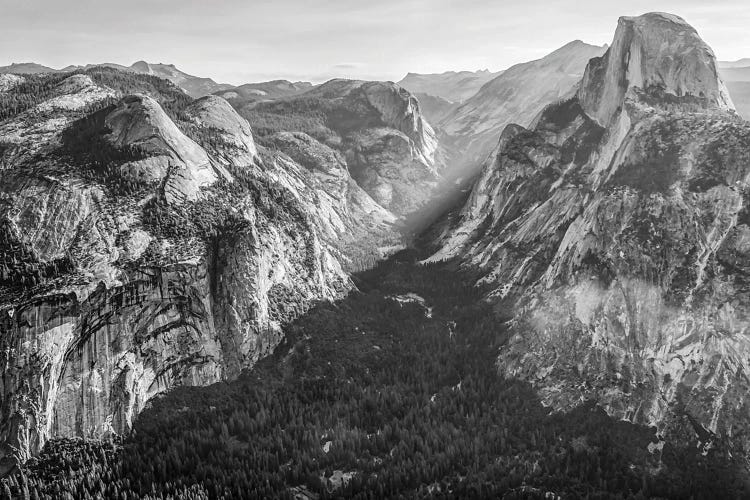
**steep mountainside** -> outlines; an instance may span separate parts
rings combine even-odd
[[[590,60],[578,93],[563,102],[548,106],[531,129],[513,125],[506,128],[462,212],[449,226],[434,260],[455,256],[477,271],[493,299],[515,308],[514,333],[498,358],[501,373],[530,380],[545,401],[557,408],[568,408],[593,399],[616,417],[657,426],[664,440],[686,429],[710,447],[712,438],[730,438],[738,451],[747,448],[750,341],[748,336],[750,233],[748,213],[750,186],[750,124],[737,117],[725,87],[719,77],[713,52],[684,20],[673,15],[654,13],[634,18],[621,18],[611,47],[604,56]]]
[[[240,113],[247,118],[264,144],[279,146],[270,136],[279,131],[302,132],[340,153],[354,179],[378,204],[399,215],[407,215],[425,203],[439,180],[443,164],[442,154],[433,130],[423,117],[418,101],[409,92],[390,82],[369,82],[338,79],[330,81],[300,95],[240,108]]]
[[[8,66],[0,67],[0,73],[28,74],[51,73],[65,73],[90,70],[96,68],[108,68],[123,71],[155,76],[169,80],[193,97],[200,97],[231,88],[230,84],[219,84],[209,78],[198,77],[182,72],[172,64],[156,64],[139,61],[130,66],[126,66],[112,63],[90,64],[83,66],[71,65],[59,70],[50,68],[34,63],[14,63]]]
[[[485,69],[476,72],[466,71],[452,71],[436,74],[427,74],[409,73],[397,84],[415,94],[425,94],[444,99],[453,103],[460,103],[475,95],[484,84],[499,76],[502,72],[491,72]]]
[[[4,465],[13,457],[24,459],[37,452],[50,436],[99,436],[127,430],[138,413],[152,396],[177,385],[199,385],[230,379],[268,353],[280,342],[280,326],[319,301],[341,296],[351,285],[347,272],[378,256],[380,248],[398,243],[391,226],[396,217],[371,199],[353,180],[336,152],[301,133],[276,136],[290,154],[256,146],[250,126],[225,100],[214,96],[193,100],[167,82],[150,76],[97,68],[85,72],[4,78],[0,100],[0,157],[0,317],[0,360],[4,373],[0,389],[0,449]]]
[[[511,123],[528,126],[546,105],[571,97],[590,58],[603,54],[606,48],[589,45],[575,40],[539,60],[513,66],[487,83],[474,95],[446,116],[436,126],[441,135],[441,139],[452,152],[451,171],[457,176],[474,173],[492,150],[505,126]]]

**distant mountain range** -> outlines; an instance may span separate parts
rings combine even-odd
[[[109,67],[124,71],[153,75],[158,77],[165,78],[181,88],[192,97],[200,97],[234,87],[229,84],[220,84],[209,78],[198,77],[186,73],[178,69],[172,64],[154,64],[139,60],[130,66],[126,66],[113,63],[89,64],[84,66],[76,65],[71,65],[61,69],[55,69],[31,62],[25,63],[16,63],[6,66],[0,67],[0,73],[29,74],[67,72],[88,69],[94,67]]]
[[[748,187],[750,123],[736,117],[710,48],[687,22],[673,14],[655,13],[620,18],[613,43],[604,56],[591,58],[569,97],[546,107],[530,126],[508,125],[499,136],[493,132],[496,148],[486,161],[467,203],[443,238],[441,250],[432,260],[458,259],[477,272],[479,281],[504,310],[516,311],[509,340],[499,351],[498,366],[506,376],[527,379],[551,408],[568,408],[592,399],[618,419],[655,425],[662,436],[677,435],[680,417],[689,416],[688,432],[700,432],[714,443],[726,435],[739,450],[747,438],[748,352],[746,308],[748,303]],[[517,79],[501,93],[496,84],[511,77],[511,69],[456,111],[462,114],[476,101],[474,116],[505,120],[517,113],[506,104],[533,85],[542,89],[543,79]],[[491,121],[458,121],[480,134]],[[583,68],[577,55],[572,68],[579,74]],[[503,118],[491,112],[505,110]]]
[[[418,94],[425,94],[444,99],[453,103],[460,103],[476,94],[483,85],[503,73],[501,72],[491,72],[487,69],[473,72],[469,71],[450,71],[442,73],[430,74],[408,73],[398,84],[413,93]]]
[[[220,95],[229,101],[237,109],[259,102],[297,95],[315,87],[311,82],[293,82],[282,80],[245,84],[236,87],[230,84],[218,83],[210,78],[191,75],[182,71],[171,64],[138,61],[129,66],[111,63],[72,65],[57,69],[32,62],[16,63],[0,67],[0,73],[27,74],[68,72],[96,67],[108,67],[130,72],[152,75],[167,79],[195,98],[213,94]],[[477,71],[451,71],[431,74],[409,73],[397,84],[413,94],[419,101],[425,117],[436,129],[451,125],[442,122],[451,114],[456,118],[457,108],[474,97],[476,105],[481,105],[480,99],[476,97],[484,85],[502,76],[505,71],[492,72],[486,69]],[[750,57],[734,61],[717,61],[720,75],[726,84],[739,114],[746,119],[750,118]],[[497,94],[496,89],[485,92],[485,96]],[[533,62],[513,66],[514,71]],[[479,155],[486,154],[491,148],[484,147]],[[511,98],[507,105],[514,105],[515,100]],[[524,94],[523,88],[518,86],[519,94]],[[539,79],[538,84],[544,86],[544,81]]]
[[[512,122],[526,127],[547,105],[572,96],[589,60],[603,54],[607,47],[593,46],[578,40],[569,43],[541,59],[513,66],[483,85],[478,92],[455,109],[435,126],[445,135],[444,139],[454,152],[454,170],[458,173],[473,173],[471,168],[476,168],[495,146],[504,127]]]

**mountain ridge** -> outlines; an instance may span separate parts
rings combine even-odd
[[[488,81],[502,73],[502,71],[493,72],[486,69],[477,71],[448,71],[441,73],[426,74],[414,73],[409,73],[397,83],[404,88],[415,94],[420,93],[447,100],[453,103],[461,103],[473,95]]]
[[[573,41],[537,60],[513,66],[483,85],[476,94],[455,108],[436,125],[442,139],[453,152],[452,162],[455,175],[464,177],[474,175],[484,159],[492,150],[504,127],[510,123],[529,125],[545,106],[572,94],[583,73],[585,66],[589,59],[604,52],[604,48]]]
[[[63,73],[75,71],[83,71],[94,68],[102,67],[157,76],[164,78],[177,85],[193,97],[200,97],[233,87],[232,85],[215,83],[212,79],[190,75],[179,70],[172,64],[165,64],[161,63],[155,64],[140,60],[128,66],[112,63],[89,64],[83,65],[70,65],[60,69],[55,69],[34,63],[13,63],[7,66],[0,67],[0,73],[15,73],[28,74],[51,73]]]
[[[615,417],[656,427],[665,440],[682,432],[697,433],[708,447],[712,440],[741,435],[750,423],[744,404],[747,385],[745,360],[750,346],[745,339],[742,310],[749,305],[743,292],[746,221],[747,164],[750,124],[736,116],[723,86],[712,51],[680,17],[658,13],[620,18],[614,40],[605,54],[589,61],[579,90],[562,102],[547,106],[530,129],[515,125],[507,126],[460,214],[444,222],[440,248],[431,261],[455,257],[479,274],[479,283],[489,289],[489,299],[515,311],[511,341],[499,351],[498,366],[504,375],[529,380],[546,403],[565,412],[584,401],[593,401]]]
[[[337,298],[353,287],[348,273],[400,247],[402,239],[393,226],[397,218],[374,201],[351,177],[345,163],[332,150],[309,136],[291,134],[277,137],[278,149],[256,146],[250,125],[223,99],[214,95],[193,100],[167,81],[113,69],[93,68],[78,74],[25,75],[26,86],[4,85],[6,96],[46,88],[26,109],[9,109],[9,116],[0,122],[0,238],[5,242],[0,253],[0,315],[4,362],[8,366],[0,396],[0,449],[3,462],[30,459],[50,437],[103,436],[127,431],[150,397],[176,386],[208,384],[233,378],[273,350],[282,337],[281,326],[321,300]],[[50,373],[50,383],[35,376],[39,373]]]

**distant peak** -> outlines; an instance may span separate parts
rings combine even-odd
[[[587,52],[600,50],[604,47],[589,44],[580,40],[574,40],[567,43],[544,57],[544,59],[550,58],[553,59],[559,56],[574,53]]]

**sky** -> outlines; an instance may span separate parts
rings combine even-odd
[[[53,0],[0,0],[0,65],[31,61],[57,68],[73,64],[111,62],[129,65],[138,60],[175,64],[180,69],[193,75],[210,77],[219,82],[235,84],[281,78],[319,82],[335,77],[398,81],[408,72],[429,73],[453,70],[504,69],[516,63],[537,59],[576,38],[597,45],[611,42],[619,16],[658,11],[676,13],[693,25],[722,61],[750,57],[750,0],[503,0]]]

